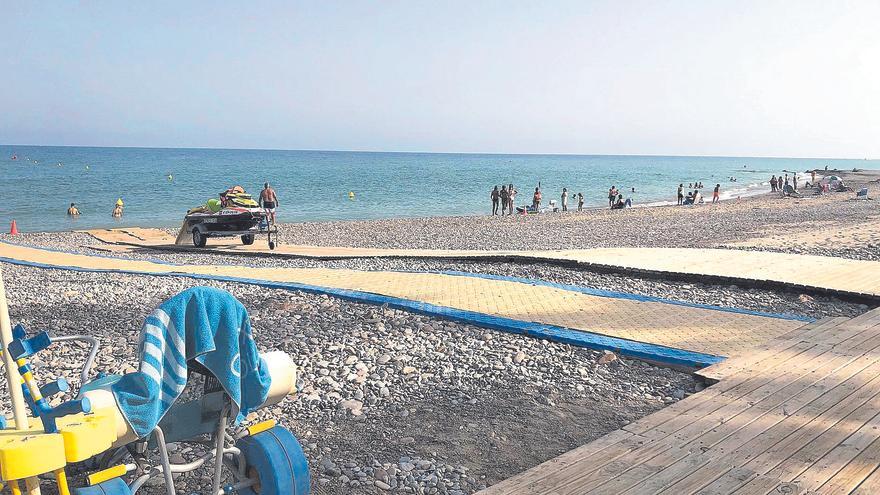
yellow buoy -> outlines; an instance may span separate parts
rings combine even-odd
[[[350,191],[348,194],[349,199],[354,199],[355,197],[355,195],[353,191]]]

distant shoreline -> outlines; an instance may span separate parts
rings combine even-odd
[[[74,145],[32,144],[6,144],[0,143],[0,147],[43,148],[125,149],[162,150],[202,150],[235,151],[288,152],[327,153],[355,153],[388,154],[437,155],[491,156],[495,157],[504,156],[538,157],[543,156],[576,157],[624,157],[669,158],[755,159],[817,160],[833,160],[863,162],[879,162],[880,158],[857,158],[822,156],[818,157],[800,156],[764,156],[756,155],[750,156],[698,154],[610,153],[565,153],[543,152],[508,152],[486,151],[457,151],[391,150],[349,149],[269,148],[235,147],[228,148],[211,146],[150,146]],[[869,170],[880,170],[880,162],[877,169]]]

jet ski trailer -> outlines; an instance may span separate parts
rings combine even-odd
[[[257,235],[267,235],[269,249],[274,249],[277,243],[278,227],[269,224],[267,212],[261,208],[249,208],[233,206],[228,206],[216,212],[204,211],[191,211],[185,217],[184,228],[191,233],[193,245],[200,248],[206,246],[208,238],[229,237],[240,237],[243,245],[252,245]]]

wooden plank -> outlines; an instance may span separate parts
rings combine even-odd
[[[589,469],[583,470],[583,466],[576,466],[584,471],[583,473],[571,468],[566,473],[560,473],[549,482],[539,487],[541,489],[536,493],[547,493],[551,492],[557,495],[578,495],[601,486],[609,480],[616,478],[639,466],[643,466],[645,462],[670,449],[669,445],[663,442],[655,442],[640,448],[625,456],[619,457],[611,462],[605,464],[596,470]]]
[[[876,358],[864,358],[850,363],[843,371],[829,375],[813,384],[807,392],[799,394],[778,409],[759,417],[723,440],[712,445],[709,435],[700,436],[697,446],[692,442],[683,446],[694,451],[701,451],[711,458],[724,461],[711,463],[692,473],[675,485],[677,491],[672,493],[692,493],[704,487],[716,478],[724,476],[733,466],[737,466],[751,457],[750,449],[744,448],[745,445],[752,445],[756,448],[765,448],[773,438],[780,438],[777,430],[775,436],[768,433],[777,425],[789,418],[800,409],[813,404],[818,397],[823,397],[829,405],[848,395],[860,385],[851,378],[866,370],[870,373],[880,373],[880,361]],[[880,393],[880,379],[874,380],[877,386],[873,393]],[[850,383],[848,387],[836,386],[842,383]],[[865,367],[873,361],[873,367]]]
[[[739,413],[752,407],[749,402],[728,399],[728,403],[715,404],[716,410],[707,415],[699,416],[692,412],[681,415],[676,419],[646,432],[646,436],[656,438],[659,443],[672,443],[678,446],[670,452],[644,462],[652,471],[656,468],[667,473],[659,479],[664,483],[677,481],[668,477],[673,473],[680,477],[686,476],[691,470],[672,465],[683,459],[686,466],[691,461],[687,459],[691,454],[687,449],[680,446],[684,438],[694,438],[711,431],[725,431],[737,428],[737,421],[724,418],[731,416],[736,418]],[[774,394],[770,391],[778,391],[792,385],[787,394],[796,394],[805,387],[823,377],[825,372],[832,370],[851,359],[836,355],[834,359],[820,361],[805,359],[800,367],[791,367],[779,377],[770,378],[766,385],[755,390],[756,396],[754,400],[759,402],[763,399],[774,401],[784,400],[785,394]],[[615,490],[627,489],[626,483],[633,481],[637,484],[641,482],[656,483],[661,481],[633,480],[625,472],[610,485]],[[619,461],[637,464],[634,452],[621,457]],[[584,493],[585,487],[572,482],[573,493]],[[816,365],[823,373],[811,374]],[[822,354],[829,351],[819,348],[815,353]],[[610,489],[604,485],[600,491]],[[671,466],[672,471],[664,471]],[[674,432],[674,437],[668,436]]]
[[[586,473],[590,473],[590,467],[601,468],[605,463],[610,462],[624,453],[634,450],[643,444],[643,438],[623,430],[616,430],[594,441],[572,450],[488,488],[484,493],[494,495],[532,493],[543,493],[536,491],[540,481],[551,476],[556,477],[565,472],[568,467],[575,466],[577,470]]]
[[[629,433],[643,436],[646,441],[596,468],[576,462],[566,465],[558,475],[544,475],[537,490],[519,490],[506,493],[544,493],[558,495],[663,493],[667,495],[765,494],[778,489],[794,489],[797,494],[807,488],[823,492],[848,493],[860,485],[880,484],[880,475],[874,474],[880,462],[880,411],[880,309],[850,320],[830,319],[798,328],[787,335],[788,339],[768,342],[757,352],[722,364],[724,380],[691,397],[624,427]],[[526,480],[520,488],[535,487]]]
[[[756,472],[741,467],[737,467],[730,470],[721,477],[712,481],[710,484],[697,491],[694,495],[725,495],[733,492],[743,485],[756,477]],[[667,495],[679,495],[675,492],[671,492]],[[680,492],[680,495],[685,495],[685,492]]]
[[[835,475],[853,461],[880,438],[880,416],[875,416],[858,430],[795,478],[793,481],[808,490],[813,490],[817,489],[828,481]],[[876,451],[869,466],[856,466],[856,473],[861,469],[865,471],[865,475],[870,474],[877,465],[877,455]],[[870,458],[866,456],[861,457],[862,462]],[[845,480],[853,481],[850,478],[845,478]],[[862,480],[858,480],[855,485]]]
[[[851,495],[875,495],[880,494],[880,469],[875,469],[875,471],[868,476],[855,490],[851,492]]]
[[[802,342],[805,337],[816,332],[827,331],[848,320],[844,318],[828,318],[803,326],[777,339],[772,340],[757,348],[756,352],[750,352],[744,356],[726,360],[722,362],[697,371],[696,375],[711,380],[720,380],[741,372],[752,366],[765,362],[782,352]]]
[[[771,449],[784,440],[788,441],[779,449],[783,452],[795,450],[804,445],[793,442],[789,435],[812,422],[819,424],[823,422],[846,416],[876,395],[880,393],[880,377],[874,378],[867,383],[863,383],[863,377],[859,374],[841,384],[799,410],[792,413],[784,411],[787,415],[783,420],[752,440],[740,446],[730,454],[747,462]],[[868,368],[864,371],[876,377],[875,373],[880,373],[880,363],[875,363],[872,367]]]
[[[670,464],[662,455],[649,462],[654,462],[656,466],[666,465],[667,467],[653,475],[646,478],[641,482],[631,487],[622,494],[634,495],[645,493],[657,493],[672,485],[677,481],[710,462],[710,458],[702,454],[688,454],[685,458],[676,460]]]
[[[778,479],[778,484],[789,482],[812,466],[815,462],[839,445],[842,441],[861,428],[873,418],[880,405],[880,396],[874,396],[872,399],[833,425],[829,425],[817,436],[813,435],[809,428],[803,428],[797,431],[803,433],[812,438],[802,447],[796,451],[787,449],[778,453],[776,458],[784,460],[767,472],[766,467],[772,462],[766,462],[763,466],[757,458],[744,466],[749,469],[766,471],[766,475],[758,478]],[[750,483],[741,488],[737,493],[755,493]],[[871,427],[877,426],[876,422]]]
[[[755,376],[750,373],[740,373],[723,382],[716,384],[701,392],[649,416],[624,427],[628,431],[639,434],[645,434],[669,421],[678,420],[685,412],[694,416],[701,416],[716,410],[725,404],[718,400],[723,393],[725,400],[742,397],[752,392],[774,378],[769,374]],[[815,358],[820,353],[829,351],[826,349],[817,349],[812,343],[802,342],[792,348],[773,356],[762,362],[758,368],[768,371],[779,369],[784,369],[780,376],[793,372],[792,364],[805,360],[796,358],[804,353],[810,352],[810,358]]]

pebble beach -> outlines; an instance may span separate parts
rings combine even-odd
[[[613,355],[376,306],[347,302],[324,296],[231,283],[208,283],[231,292],[248,308],[260,350],[283,350],[292,355],[299,369],[298,394],[257,415],[276,418],[298,436],[309,459],[316,494],[379,493],[469,494],[596,438],[701,390],[705,386],[690,374]],[[880,260],[880,208],[875,200],[855,200],[853,192],[789,198],[770,193],[691,207],[655,207],[507,217],[475,216],[281,224],[281,243],[356,247],[511,250],[607,247],[693,247],[768,250],[869,260]],[[103,273],[80,273],[3,264],[12,321],[60,335],[87,333],[100,339],[102,346],[94,371],[117,373],[134,370],[140,326],[145,315],[165,299],[197,283],[188,279]],[[870,309],[868,305],[827,297],[716,284],[676,282],[539,264],[403,259],[359,259],[328,261],[152,251],[102,254],[176,263],[426,271],[448,270],[513,276],[705,304],[811,317],[856,316]],[[53,232],[0,236],[2,241],[93,254],[100,243],[83,232]],[[35,361],[42,381],[64,375],[74,383],[86,350],[75,346],[55,346]],[[868,186],[870,197],[880,198],[880,173],[862,172],[843,176],[852,187]],[[180,476],[178,490],[196,490],[211,473],[204,470]],[[833,232],[848,232],[845,243]]]

